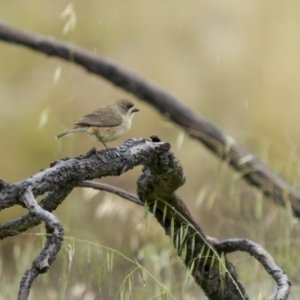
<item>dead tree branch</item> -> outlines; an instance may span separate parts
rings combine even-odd
[[[23,205],[24,201],[32,213],[0,226],[1,239],[17,234],[38,224],[43,220],[48,222],[47,231],[50,232],[49,215],[45,214],[45,210],[53,210],[61,203],[73,188],[79,185],[84,181],[107,176],[116,176],[140,164],[144,165],[143,173],[138,182],[138,192],[141,203],[147,203],[159,222],[165,229],[166,233],[171,237],[178,252],[188,268],[190,268],[196,281],[203,288],[209,300],[222,299],[226,300],[243,299],[248,299],[244,289],[237,279],[237,275],[231,263],[224,258],[227,274],[220,273],[219,268],[220,259],[200,226],[195,222],[184,204],[175,192],[186,181],[180,161],[170,151],[170,144],[161,142],[156,138],[154,143],[143,139],[135,139],[127,141],[118,147],[100,151],[93,149],[86,155],[73,158],[67,158],[54,162],[50,168],[42,170],[28,179],[15,184],[5,184],[0,192],[0,207],[4,209],[16,204]],[[50,260],[47,250],[43,250],[34,262],[31,269],[27,271],[21,283],[20,299],[26,299],[33,280],[37,275],[48,268],[55,257],[56,251]],[[34,197],[48,192],[49,194],[38,204],[33,204]],[[62,230],[55,231],[61,233],[60,237],[62,240]],[[120,191],[113,190],[119,195]],[[48,238],[47,246],[51,242]],[[128,197],[132,200],[136,197]]]
[[[39,274],[46,273],[50,267],[60,249],[62,244],[64,231],[62,226],[58,220],[54,215],[47,211],[42,208],[36,201],[32,193],[31,186],[29,186],[24,193],[20,198],[25,204],[30,213],[36,216],[40,220],[45,222],[46,224],[47,241],[45,246],[41,252],[36,258],[33,262],[31,268],[26,271],[21,281],[18,299],[20,300],[24,300],[28,299],[31,287],[34,280]]]
[[[259,245],[247,239],[230,239],[213,244],[215,248],[218,252],[225,254],[230,253],[237,251],[243,251],[248,253],[252,256],[256,258],[264,267],[267,272],[271,275],[277,284],[278,288],[274,300],[285,300],[288,298],[291,288],[291,284],[285,272],[277,266],[273,259],[268,252]]]
[[[144,203],[140,201],[138,197],[135,195],[127,192],[114,186],[111,186],[111,185],[98,182],[87,181],[81,182],[83,183],[78,184],[78,187],[82,187],[91,188],[101,191],[106,191],[117,195],[138,205],[144,206]]]
[[[300,217],[300,192],[271,170],[254,155],[220,130],[197,112],[187,106],[176,97],[168,92],[158,85],[148,80],[128,69],[114,62],[92,52],[72,44],[57,40],[53,38],[14,28],[0,21],[0,39],[12,43],[19,44],[44,53],[48,55],[55,56],[80,65],[90,72],[101,76],[118,86],[132,93],[141,99],[146,101],[160,112],[185,129],[191,137],[195,138],[205,145],[209,149],[223,160],[228,161],[230,165],[238,171],[251,184],[257,187],[265,194],[273,198],[276,203],[284,206],[289,200],[295,216]]]
[[[32,186],[32,192],[35,197],[49,193],[40,201],[40,205],[46,210],[51,212],[57,208],[72,190],[75,187],[83,181],[108,176],[117,176],[133,168],[138,165],[145,165],[158,162],[158,152],[168,151],[171,146],[167,143],[156,143],[141,139],[127,140],[124,144],[117,147],[97,152],[94,147],[88,154],[73,158],[65,158],[51,164],[50,168],[42,170],[38,173],[27,179],[15,184],[7,184],[0,192],[0,210],[16,205],[25,205],[19,200],[29,186]],[[18,234],[41,223],[40,219],[29,214],[5,224],[0,225],[0,239]]]
[[[198,284],[200,285],[208,298],[216,300],[219,299],[228,300],[249,299],[243,287],[239,282],[234,267],[225,257],[224,262],[227,273],[221,274],[220,269],[221,259],[210,243],[206,235],[193,218],[185,205],[181,199],[174,191],[186,182],[180,162],[176,159],[172,160],[166,158],[161,164],[164,168],[157,168],[157,166],[150,166],[144,167],[142,174],[138,181],[138,195],[140,200],[148,205],[158,221],[165,230],[166,234],[170,236],[176,249],[178,254],[183,260]],[[167,168],[170,171],[166,172]]]
[[[238,296],[230,294],[225,298],[220,298],[219,295],[224,291],[217,286],[218,280],[212,280],[212,274],[218,274],[220,271],[221,257],[226,254],[238,251],[246,252],[258,260],[265,269],[273,278],[277,285],[277,291],[273,299],[276,300],[286,300],[290,294],[291,284],[285,272],[277,266],[270,254],[258,244],[246,239],[230,239],[220,242],[217,240],[206,236],[200,226],[196,223],[188,210],[178,195],[171,195],[169,198],[160,198],[162,192],[166,193],[164,197],[171,193],[172,194],[172,187],[175,188],[181,181],[175,181],[176,175],[171,183],[163,178],[156,172],[151,175],[156,177],[156,179],[152,178],[150,185],[145,187],[145,180],[141,177],[138,185],[140,189],[150,191],[148,186],[156,186],[155,190],[151,189],[151,194],[147,196],[147,203],[159,222],[164,228],[166,232],[172,239],[175,247],[185,263],[187,267],[201,266],[202,274],[193,269],[192,273],[196,281],[209,295],[209,299],[239,299]],[[106,191],[117,195],[139,205],[144,205],[137,196],[107,184],[92,182],[83,182],[78,186],[85,187],[89,187],[101,191]],[[228,273],[223,280],[228,281],[227,286],[232,282],[231,273]],[[227,266],[229,266],[235,275],[234,267],[226,262]],[[159,182],[163,182],[164,190],[159,186]],[[180,163],[176,172],[180,175]],[[199,256],[201,252],[206,254],[203,257]],[[237,288],[243,289],[238,282]],[[165,191],[167,186],[170,191]],[[210,293],[215,290],[215,295]],[[150,172],[145,169],[144,173]],[[151,178],[147,175],[148,180]],[[160,201],[154,200],[155,199],[160,199]],[[236,291],[237,295],[240,292]]]

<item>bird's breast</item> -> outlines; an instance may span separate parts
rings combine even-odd
[[[94,139],[98,141],[100,137],[104,142],[108,142],[113,141],[121,137],[122,136],[130,129],[131,125],[131,120],[128,122],[124,122],[120,125],[115,127],[101,127],[91,126],[87,131],[90,136]]]

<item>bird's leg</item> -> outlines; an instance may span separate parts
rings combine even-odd
[[[105,143],[101,137],[98,137],[99,141],[103,144],[106,149],[109,150],[109,148]]]

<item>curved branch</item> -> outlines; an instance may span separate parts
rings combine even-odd
[[[18,298],[20,300],[24,300],[28,299],[32,283],[36,277],[40,274],[47,272],[52,263],[56,258],[56,256],[60,249],[62,244],[64,231],[62,226],[58,220],[54,215],[47,211],[41,208],[41,207],[36,201],[32,193],[31,186],[29,186],[26,190],[24,194],[20,198],[25,204],[30,213],[36,216],[40,220],[45,222],[46,224],[47,241],[45,246],[41,252],[36,258],[33,262],[31,268],[26,271],[22,279],[20,284],[20,288]]]
[[[169,93],[161,87],[153,82],[147,80],[136,73],[114,62],[92,52],[84,49],[73,44],[57,40],[53,38],[14,28],[0,21],[0,39],[12,43],[20,44],[49,55],[53,55],[82,66],[90,72],[100,75],[118,86],[132,93],[153,106],[164,115],[168,117],[173,121],[187,130],[190,136],[198,140],[214,153],[224,160],[228,161],[231,166],[241,173],[244,178],[251,184],[262,190],[262,192],[274,199],[277,204],[285,205],[287,200],[289,200],[295,215],[300,218],[300,192],[294,188],[287,182],[271,170],[249,151],[241,146],[235,141],[194,110],[187,106],[175,96]]]
[[[165,153],[161,159],[160,168],[156,166],[149,166],[144,168],[142,176],[138,179],[138,195],[140,200],[148,205],[150,210],[164,229],[166,233],[171,238],[179,256],[180,256],[195,279],[210,300],[245,300],[249,299],[243,287],[238,280],[235,270],[232,264],[225,257],[226,273],[222,274],[220,270],[221,259],[210,243],[210,241],[201,228],[195,221],[191,215],[183,202],[175,192],[185,182],[185,178],[181,164],[176,158],[172,160],[168,158],[169,153]]]
[[[37,217],[29,213],[29,214],[20,217],[12,221],[8,222],[4,224],[0,224],[0,240],[10,236],[14,236],[19,234],[31,228],[40,224],[41,220]],[[56,209],[64,200],[69,194],[73,189],[67,186],[66,189],[60,190],[56,190],[51,192],[38,203],[47,211],[52,211]]]
[[[78,184],[78,187],[83,187],[92,188],[101,191],[106,191],[117,195],[138,205],[144,206],[144,202],[143,204],[136,195],[130,193],[111,185],[98,182],[87,181],[81,182],[83,183]]]
[[[229,240],[222,241],[215,244],[214,246],[218,252],[222,252],[226,254],[231,253],[237,251],[243,251],[248,253],[255,258],[263,265],[266,270],[273,278],[276,281],[278,288],[277,292],[273,300],[285,300],[288,298],[291,288],[291,283],[288,278],[284,271],[277,266],[270,254],[261,246],[247,239],[227,239]]]
[[[222,275],[219,270],[220,257],[211,244],[216,240],[207,237],[199,225],[195,221],[185,205],[175,192],[185,181],[185,177],[180,163],[171,152],[167,152],[160,156],[160,164],[144,167],[143,174],[138,181],[138,189],[139,197],[117,188],[103,183],[87,182],[80,183],[77,187],[90,187],[98,190],[111,192],[139,205],[143,205],[147,204],[150,210],[154,215],[173,241],[174,245],[187,267],[192,269],[192,273],[196,281],[203,289],[210,300],[220,299],[222,293],[222,300],[242,300],[249,299],[243,287],[239,282],[235,271],[231,263],[225,258],[226,269],[228,273],[223,282]]]
[[[222,253],[226,254],[238,251],[243,251],[248,253],[259,261],[273,278],[277,284],[278,288],[276,294],[273,299],[276,300],[286,300],[290,294],[291,284],[285,272],[277,266],[270,254],[258,244],[246,239],[229,239],[220,242],[217,240],[212,238],[206,237],[207,238],[205,242],[211,245],[219,255],[219,257],[222,257]],[[102,191],[106,191],[117,195],[123,198],[133,202],[139,205],[143,205],[143,203],[134,195],[123,190],[107,184],[91,182],[84,182],[79,185],[79,187],[88,187]],[[169,205],[172,205],[173,216],[175,225],[178,221],[174,216],[177,214],[184,218],[181,221],[185,220],[186,223],[197,227],[198,233],[203,231],[195,222],[186,207],[181,203],[181,199],[177,195],[177,199],[172,203],[169,198]],[[166,219],[162,224],[165,228],[166,232],[168,232],[168,227],[166,227]],[[156,218],[161,218],[162,211],[160,211]],[[178,250],[180,253],[182,250],[182,242]],[[191,257],[187,259],[191,261],[196,258]],[[189,238],[186,237],[184,242],[187,243]],[[195,245],[195,248],[199,247],[199,245]],[[182,222],[181,226],[186,224]],[[176,206],[179,211],[174,208]],[[190,266],[188,262],[186,266]],[[198,283],[202,281],[199,279]],[[168,218],[166,213],[166,218]],[[151,201],[150,206],[151,208]]]

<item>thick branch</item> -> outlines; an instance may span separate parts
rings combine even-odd
[[[37,174],[28,179],[14,185],[6,185],[0,192],[0,197],[3,209],[15,204],[21,204],[19,198],[23,200],[39,221],[46,220],[51,214],[42,215],[48,207],[54,209],[55,205],[48,203],[57,197],[57,191],[64,190],[68,192],[85,180],[110,175],[118,175],[140,164],[144,165],[143,174],[139,180],[138,185],[139,195],[143,203],[147,201],[151,209],[156,208],[154,213],[159,222],[163,225],[166,231],[171,237],[178,252],[188,267],[193,268],[193,274],[197,283],[201,285],[210,300],[219,299],[221,294],[223,300],[248,299],[242,286],[237,281],[235,272],[230,263],[225,261],[229,275],[224,286],[218,266],[218,259],[213,260],[217,263],[212,263],[213,251],[204,233],[192,218],[184,204],[174,192],[186,181],[180,163],[169,150],[170,144],[161,142],[156,138],[154,143],[141,139],[130,140],[116,148],[98,152],[94,149],[86,155],[75,158],[67,158],[53,163],[49,169],[42,170]],[[53,260],[43,251],[34,262],[31,269],[27,271],[21,283],[19,299],[27,299],[32,282],[37,275],[48,268]],[[0,228],[2,238],[22,231],[16,226],[16,222],[11,222],[9,226]],[[33,204],[29,202],[34,200],[34,194],[38,195],[48,191],[52,192],[41,201],[42,208],[37,204]],[[25,225],[22,229],[32,227],[32,215],[27,215]],[[32,193],[27,197],[29,186],[32,186]],[[185,230],[186,234],[181,233]]]
[[[141,201],[147,204],[160,224],[164,227],[166,234],[170,236],[179,255],[183,260],[186,266],[190,269],[196,281],[202,288],[210,300],[241,300],[249,299],[244,289],[237,279],[237,275],[231,263],[224,257],[224,263],[226,267],[225,275],[220,272],[220,265],[221,261],[217,252],[215,252],[208,239],[200,227],[194,220],[185,205],[180,198],[175,192],[185,181],[185,177],[180,162],[169,153],[165,153],[161,158],[160,166],[154,166],[144,167],[142,176],[138,179],[138,195]]]
[[[0,21],[0,39],[12,43],[21,44],[35,50],[73,62],[82,66],[90,72],[97,74],[148,102],[163,114],[187,130],[190,135],[198,140],[222,159],[226,159],[232,167],[239,171],[248,182],[262,190],[265,194],[272,197],[279,205],[285,205],[286,200],[290,201],[291,205],[296,216],[300,218],[300,192],[272,171],[255,156],[221,131],[201,115],[187,106],[177,98],[156,84],[142,77],[128,69],[116,63],[84,49],[72,44],[60,41],[53,38],[32,33],[28,31],[16,29]]]
[[[50,193],[39,203],[43,208],[49,211],[54,210],[67,196],[72,190],[75,187],[83,181],[98,178],[105,176],[117,176],[139,165],[158,164],[160,154],[169,151],[170,147],[169,143],[157,142],[152,142],[142,139],[127,140],[124,144],[117,147],[97,152],[94,147],[87,155],[72,158],[66,158],[53,163],[50,168],[43,170],[29,178],[13,185],[6,185],[0,192],[0,209],[4,209],[16,204],[23,205],[19,198],[29,186],[32,186],[32,190],[34,197],[41,195],[47,192]],[[29,214],[10,222],[0,226],[0,239],[10,236],[16,235],[32,227],[38,225],[41,221]]]
[[[40,220],[46,222],[47,241],[45,246],[41,252],[36,258],[33,262],[31,268],[26,271],[21,281],[18,299],[23,300],[28,299],[28,298],[32,284],[35,278],[40,274],[47,272],[53,261],[55,260],[56,256],[60,249],[62,244],[64,231],[62,226],[58,220],[54,215],[43,209],[41,207],[36,201],[33,195],[31,189],[30,185],[25,192],[21,197],[21,199],[25,204],[28,210]]]

